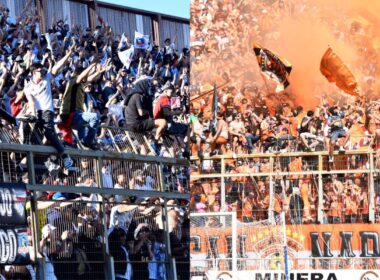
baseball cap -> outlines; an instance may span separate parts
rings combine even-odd
[[[50,224],[46,224],[42,229],[42,236],[44,239],[48,237],[52,231],[56,230],[57,228]]]

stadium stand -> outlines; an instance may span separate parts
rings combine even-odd
[[[26,219],[26,224],[2,220],[1,231],[15,234],[2,239],[13,251],[3,251],[0,267],[0,275],[6,279],[130,279],[189,279],[189,219],[188,215],[189,189],[187,118],[189,111],[189,49],[178,50],[170,38],[161,47],[145,37],[129,38],[121,34],[115,34],[104,19],[93,29],[57,20],[42,34],[38,15],[23,11],[17,19],[10,16],[10,10],[2,5],[0,25],[1,47],[0,171],[1,193],[15,192],[14,199],[9,198],[20,216]],[[23,207],[16,202],[26,201],[26,215],[21,214]],[[12,236],[19,239],[17,243],[12,243]],[[2,202],[6,202],[7,196],[2,196]],[[14,252],[18,257],[12,258]]]
[[[378,253],[367,254],[358,240],[365,231],[378,235],[379,211],[380,115],[379,84],[376,78],[379,74],[379,50],[374,42],[378,36],[375,30],[376,22],[368,9],[355,2],[351,8],[337,7],[334,2],[308,1],[209,1],[193,0],[191,6],[191,46],[192,62],[191,75],[193,83],[191,97],[190,134],[192,155],[191,160],[191,251],[192,257],[191,274],[194,279],[215,279],[224,272],[239,273],[230,278],[258,277],[260,271],[285,271],[283,245],[287,245],[289,270],[361,269],[379,269]],[[356,76],[362,96],[356,94],[348,95],[325,81],[319,70],[322,53],[327,47],[325,40],[335,46],[340,45],[350,49],[349,64]],[[293,63],[289,87],[276,93],[274,78],[264,78],[263,70],[257,64],[253,43],[269,46],[279,53],[284,52]],[[349,244],[350,250],[346,252],[338,243],[344,232],[351,232]],[[322,243],[330,251],[317,250],[314,241]],[[272,274],[264,277],[277,277]]]

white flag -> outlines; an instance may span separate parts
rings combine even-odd
[[[45,36],[47,43],[47,49],[49,49],[52,53],[53,51],[51,43],[51,39],[50,34],[46,33]]]
[[[127,45],[127,38],[123,32],[119,45],[118,44],[118,49],[122,49],[126,47]]]
[[[123,51],[118,51],[118,55],[120,60],[123,64],[125,67],[129,69],[130,65],[130,62],[131,64],[134,53],[134,46],[132,46],[128,49]]]
[[[137,49],[148,49],[150,44],[150,42],[149,35],[145,35],[136,31],[135,32],[134,47]]]

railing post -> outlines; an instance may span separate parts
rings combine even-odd
[[[368,188],[369,202],[369,221],[371,222],[375,222],[375,200],[376,194],[375,196],[374,179],[374,151],[370,151],[369,154],[369,184]]]
[[[221,193],[220,197],[221,201],[220,200],[221,211],[226,211],[225,206],[225,171],[225,161],[223,156],[221,159],[221,176],[220,181],[221,179],[220,189],[220,193]]]
[[[31,191],[31,198],[30,202],[31,206],[31,228],[33,244],[34,256],[34,261],[36,264],[36,273],[37,279],[44,279],[45,274],[44,269],[43,260],[40,255],[39,250],[39,246],[40,242],[38,234],[39,232],[38,213],[38,209],[36,191]],[[34,156],[33,152],[27,152],[27,161],[28,169],[29,183],[32,185],[36,185],[36,181],[34,163]]]
[[[177,275],[173,273],[175,270],[175,262],[172,261],[173,257],[171,251],[171,247],[170,236],[168,218],[167,202],[167,198],[164,198],[164,204],[162,210],[162,218],[164,234],[165,246],[167,261],[166,263],[168,267],[167,272],[168,270],[168,279],[178,280],[177,279]]]
[[[158,177],[159,175],[159,188],[158,190],[162,192],[166,191],[164,187],[165,187],[164,173],[163,170],[163,165],[160,161],[158,168],[159,168]]]
[[[318,193],[319,193],[318,197],[318,201],[317,218],[318,222],[322,224],[323,222],[323,181],[322,177],[323,165],[323,158],[321,154],[319,154],[318,157]]]
[[[274,218],[274,194],[275,196],[274,189],[274,185],[273,178],[272,174],[270,175],[269,176],[269,203],[268,216],[269,220],[273,220]]]
[[[236,272],[237,274],[237,238],[238,240],[237,233],[237,217],[236,212],[233,212],[232,215],[232,219],[231,223],[232,229],[232,245],[231,243],[232,249],[232,273],[235,280],[237,277]]]
[[[104,200],[102,195],[101,195],[97,197],[99,198],[100,196],[100,202],[99,209],[102,214],[103,212],[102,219],[103,224],[102,237],[104,246],[103,251],[104,267],[104,271],[106,279],[115,279],[111,277],[114,275],[113,267],[114,266],[109,264],[110,260],[114,260],[109,258],[109,247],[108,238],[107,231],[108,233],[107,226],[107,222],[105,210]],[[96,160],[97,175],[98,187],[100,188],[104,188],[103,181],[103,175],[102,171],[103,165],[103,160],[100,156],[93,160]]]

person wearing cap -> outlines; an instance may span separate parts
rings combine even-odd
[[[124,67],[120,69],[119,74],[117,78],[117,84],[122,86],[122,88],[126,88],[129,83],[128,75],[128,71],[127,67],[124,66]]]
[[[75,46],[75,44],[73,44],[68,51],[66,55],[53,66],[51,60],[49,60],[49,68],[46,74],[42,64],[36,63],[31,66],[32,77],[30,81],[24,88],[25,95],[28,101],[31,114],[37,117],[37,124],[42,130],[46,138],[62,158],[63,162],[65,168],[70,168],[73,164],[72,159],[65,153],[65,149],[58,137],[54,127],[54,106],[52,92],[52,80],[55,75],[57,75],[61,68],[65,65],[72,53]]]
[[[174,116],[184,113],[184,111],[179,108],[172,110],[171,107],[171,99],[175,94],[175,89],[173,85],[168,81],[162,88],[162,94],[155,100],[153,108],[153,116],[155,120],[165,119],[167,123],[167,133],[175,135],[180,135],[184,137],[186,136],[188,129],[188,125],[183,124],[174,122],[173,117]]]
[[[152,260],[154,255],[152,251],[151,245],[151,241],[149,240],[150,234],[150,230],[147,223],[142,223],[137,226],[134,232],[134,240],[130,258],[132,262],[133,271],[136,279],[149,279],[149,274],[148,263]]]
[[[45,279],[57,280],[54,269],[54,264],[53,266],[52,260],[53,256],[51,251],[48,256],[48,253],[47,248],[51,241],[52,235],[56,233],[56,227],[50,224],[46,224],[42,229],[42,238],[40,242],[40,251],[43,256],[44,256],[45,260],[44,275]]]
[[[175,40],[173,40],[173,43],[170,38],[166,38],[164,42],[165,46],[164,47],[164,54],[167,54],[173,56],[175,52]]]

